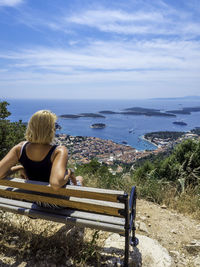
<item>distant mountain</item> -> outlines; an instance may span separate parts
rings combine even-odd
[[[168,97],[164,98],[166,97],[160,98],[149,98],[152,100],[188,100],[186,99],[191,100],[200,100],[200,96],[186,96],[182,97],[170,97],[166,98]]]

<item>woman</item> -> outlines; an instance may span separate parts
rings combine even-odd
[[[8,153],[0,162],[0,178],[4,178],[14,172],[20,171],[22,177],[26,179],[34,180],[39,181],[49,182],[51,186],[55,191],[62,187],[66,184],[71,180],[73,185],[82,185],[83,181],[82,176],[75,177],[71,170],[69,169],[66,175],[66,170],[68,159],[68,153],[66,147],[64,146],[51,145],[55,135],[55,123],[57,118],[55,114],[47,110],[41,110],[32,115],[27,127],[25,136],[26,140],[25,142],[22,142],[13,147]],[[22,165],[15,165],[19,163]]]

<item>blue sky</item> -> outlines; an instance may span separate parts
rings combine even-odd
[[[78,99],[92,98],[105,99],[128,99],[156,97],[172,97],[192,95],[200,95],[200,0],[194,0],[109,0],[0,0],[0,98],[55,98]]]

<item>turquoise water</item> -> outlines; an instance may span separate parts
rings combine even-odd
[[[150,150],[156,148],[151,144],[142,139],[142,137],[145,133],[155,131],[188,131],[195,127],[200,127],[200,112],[193,112],[189,115],[178,114],[176,118],[172,117],[163,117],[123,115],[120,114],[106,115],[106,118],[89,118],[67,119],[59,118],[58,123],[63,127],[58,133],[65,133],[70,135],[89,136],[93,136],[105,139],[110,139],[118,143],[126,142],[133,147],[139,150],[150,149]],[[20,118],[23,122],[27,122],[33,113],[41,109],[48,109],[56,113],[58,116],[64,114],[77,114],[86,112],[95,113],[104,110],[121,111],[126,108],[134,107],[155,108],[164,111],[175,109],[180,109],[184,107],[189,107],[200,106],[200,100],[180,99],[182,100],[157,100],[153,99],[145,100],[22,100],[6,99],[10,104],[8,108],[12,115],[8,118],[12,121],[18,121]],[[94,123],[105,123],[107,127],[103,129],[93,129],[89,126]],[[187,123],[187,126],[174,125],[173,121],[183,121]]]

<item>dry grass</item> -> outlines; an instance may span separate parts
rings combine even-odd
[[[195,187],[187,187],[186,192],[181,193],[177,185],[169,182],[164,182],[154,179],[149,179],[145,181],[138,181],[133,178],[132,183],[137,186],[138,197],[150,201],[157,203],[161,205],[164,204],[170,208],[176,210],[181,213],[189,215],[195,219],[200,219],[200,187],[193,188]]]
[[[181,213],[190,215],[194,218],[196,219],[200,219],[200,197],[198,193],[196,188],[187,188],[187,189],[184,193],[178,194],[177,193],[175,189],[170,191],[166,192],[165,203],[171,208],[176,210]]]
[[[94,262],[97,267],[101,259],[100,258],[97,247],[98,233],[88,229],[83,229],[72,227],[70,226],[38,219],[31,219],[25,216],[4,212],[0,212],[0,266],[20,266],[20,264],[24,262],[26,267],[31,266],[31,267],[36,266],[71,266],[86,266],[86,263]]]

